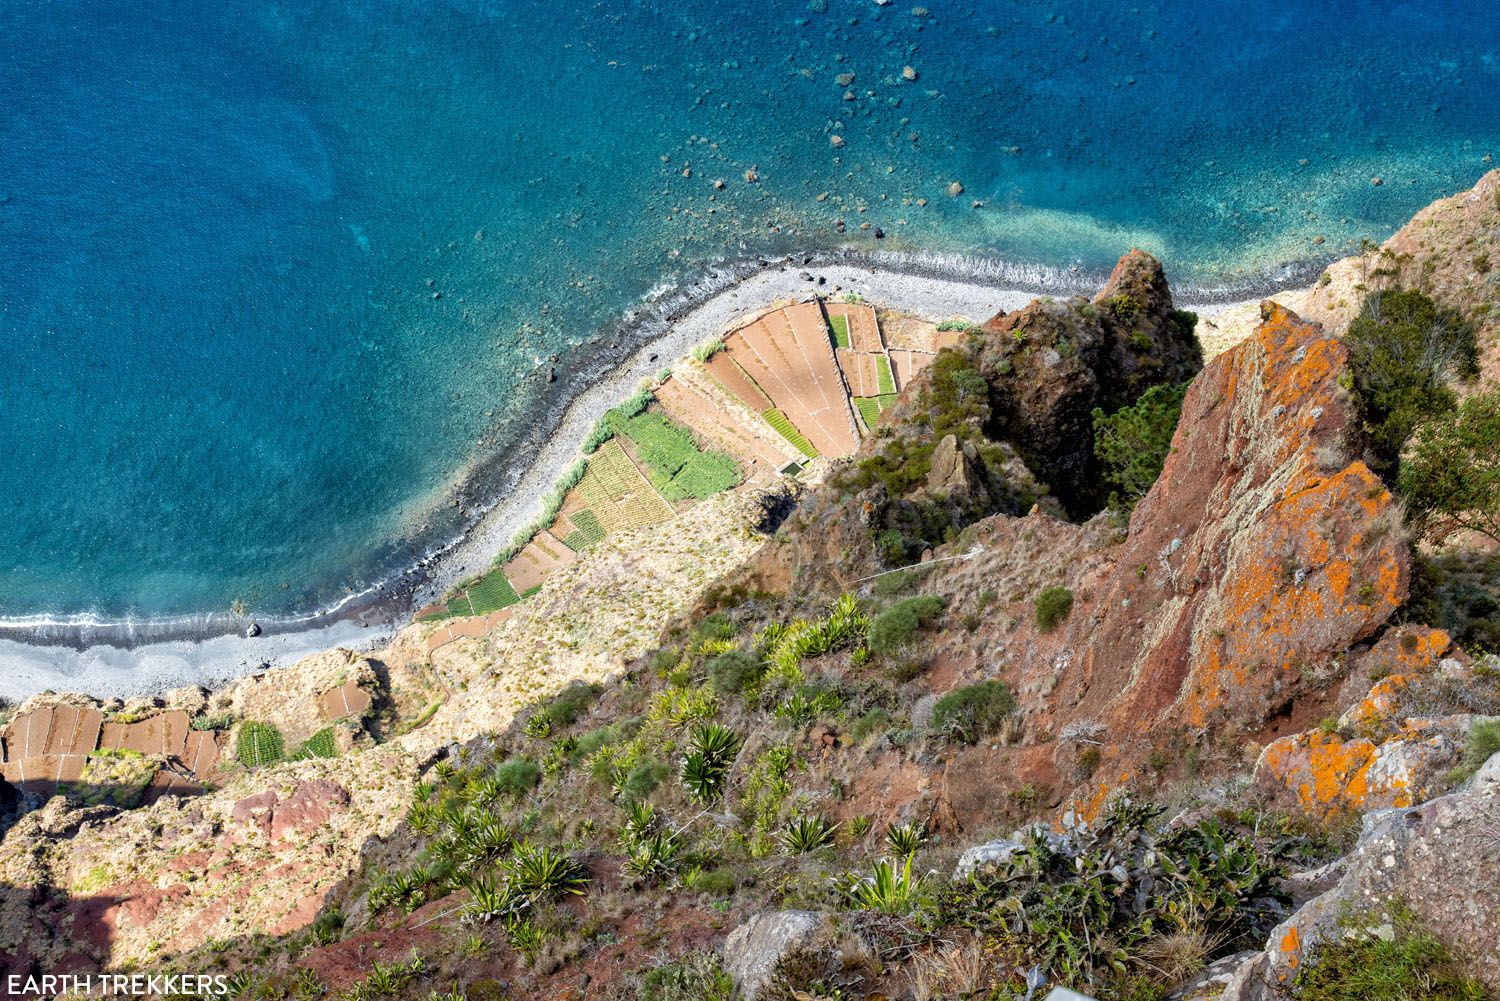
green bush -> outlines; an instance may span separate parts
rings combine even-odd
[[[1466,975],[1461,965],[1443,943],[1421,926],[1406,907],[1397,906],[1393,915],[1396,932],[1391,940],[1371,933],[1352,935],[1319,947],[1298,976],[1295,997],[1301,1001],[1484,1001],[1488,996],[1481,985]]]
[[[1465,778],[1475,772],[1492,756],[1500,752],[1500,721],[1476,722],[1470,729],[1464,748],[1464,759],[1461,767]]]
[[[284,744],[282,733],[273,724],[248,721],[241,725],[237,737],[237,756],[241,764],[248,768],[277,763],[284,758]]]
[[[1474,531],[1500,543],[1500,389],[1472,396],[1459,407],[1456,417],[1445,416],[1425,422],[1419,428],[1399,472],[1399,488],[1406,501],[1409,518],[1417,528],[1440,543],[1462,531]]]
[[[1456,550],[1429,554],[1415,553],[1410,597],[1405,614],[1409,621],[1424,623],[1446,630],[1458,645],[1471,650],[1500,650],[1500,555]]]
[[[572,684],[539,708],[533,716],[539,716],[546,720],[546,732],[572,724],[589,708],[597,697],[600,690],[597,686],[586,684]]]
[[[920,628],[938,617],[947,605],[942,597],[934,595],[922,595],[903,599],[877,615],[870,622],[867,641],[870,649],[877,653],[892,653],[903,647]]]
[[[1474,330],[1457,312],[1441,307],[1416,290],[1393,289],[1369,294],[1359,317],[1352,321],[1343,340],[1348,349],[1355,399],[1364,425],[1381,463],[1393,464],[1413,431],[1424,418],[1452,410],[1457,400],[1447,383],[1456,378],[1467,378],[1477,373],[1478,350]]]
[[[939,699],[934,709],[932,724],[934,731],[965,743],[974,743],[997,728],[1016,711],[1017,706],[1011,689],[1004,681],[990,680],[953,691]]]
[[[708,662],[707,669],[711,687],[720,694],[734,694],[743,692],[753,687],[764,673],[765,665],[761,659],[746,651],[737,649],[719,655]]]
[[[519,799],[531,791],[539,781],[542,767],[527,757],[512,757],[496,767],[493,777],[500,793],[515,799]]]
[[[705,951],[691,953],[676,962],[658,966],[642,974],[638,994],[639,1001],[732,1001],[736,996],[733,980],[724,969],[718,956],[712,952]]]
[[[1035,601],[1035,616],[1038,627],[1045,632],[1051,630],[1067,618],[1071,611],[1074,598],[1071,590],[1062,586],[1053,586],[1042,591]]]
[[[1109,415],[1099,408],[1093,410],[1094,449],[1104,480],[1110,488],[1109,506],[1118,510],[1129,511],[1152,487],[1161,473],[1180,417],[1183,402],[1190,382],[1177,385],[1158,385],[1146,390],[1136,402]]]
[[[936,903],[936,922],[979,930],[1020,969],[1037,964],[1056,983],[1091,985],[1094,997],[1158,997],[1217,956],[1260,946],[1285,912],[1286,896],[1279,886],[1284,872],[1277,853],[1262,850],[1250,837],[1225,830],[1212,818],[1190,825],[1159,826],[1160,808],[1123,800],[1114,802],[1092,827],[1056,841],[1037,831],[1025,846],[1004,861],[979,867],[968,879],[952,884]],[[1167,965],[1155,947],[1181,929],[1198,933],[1180,937],[1188,955],[1173,956]]]
[[[874,708],[863,715],[850,727],[849,734],[855,741],[862,741],[889,726],[892,720],[890,713],[884,709]]]
[[[663,762],[656,760],[649,760],[637,764],[628,772],[620,784],[620,797],[628,802],[640,801],[651,794],[671,773],[670,768]]]

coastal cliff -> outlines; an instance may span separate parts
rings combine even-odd
[[[1380,454],[1353,321],[1369,295],[1411,287],[1458,315],[1477,345],[1479,377],[1440,379],[1471,398],[1494,372],[1497,272],[1477,266],[1500,239],[1500,171],[1306,292],[1256,305],[1252,328],[1203,350],[1203,321],[1176,309],[1159,262],[1132,250],[1095,297],[1036,303],[980,322],[901,316],[859,302],[815,301],[773,309],[689,360],[602,426],[592,457],[509,559],[367,655],[336,651],[226,687],[121,703],[46,694],[17,708],[2,733],[12,816],[0,844],[0,964],[18,973],[140,968],[225,972],[244,997],[372,997],[760,999],[1023,997],[1038,979],[1106,997],[1262,999],[1317,990],[1367,942],[1422,943],[1427,981],[1456,998],[1500,993],[1500,901],[1493,876],[1500,751],[1500,663],[1463,643],[1484,627],[1423,596],[1453,592],[1432,561],[1440,547],[1489,585],[1494,544],[1471,533],[1437,541],[1403,516],[1401,467]],[[734,489],[690,490],[725,465],[733,460]]]

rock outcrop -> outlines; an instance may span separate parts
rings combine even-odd
[[[1077,297],[1064,301],[1039,299],[1022,309],[993,318],[983,326],[985,336],[976,361],[990,386],[990,436],[1013,443],[1035,476],[1049,487],[1072,515],[1090,515],[1103,506],[1105,495],[1093,450],[1092,411],[1097,407],[1108,413],[1134,402],[1145,390],[1156,385],[1181,383],[1193,377],[1202,366],[1201,352],[1193,333],[1194,315],[1175,310],[1160,262],[1137,249],[1120,258],[1106,286],[1089,301]]]
[[[1091,771],[1080,792],[1080,805],[1093,810],[1111,787],[1140,774],[1148,757],[1158,750],[1179,761],[1187,747],[1279,736],[1278,728],[1334,700],[1354,646],[1374,635],[1406,598],[1411,561],[1393,496],[1363,462],[1346,460],[1356,421],[1339,381],[1346,359],[1341,342],[1270,302],[1257,335],[1216,359],[1191,386],[1162,476],[1132,513],[1127,537],[1116,545],[1102,519],[1080,527],[1037,513],[1023,519],[990,518],[969,533],[983,553],[933,572],[958,603],[985,592],[1013,595],[952,654],[965,676],[1003,676],[1018,693],[1033,738],[1061,735],[1071,724],[1091,727],[1093,768],[1078,769],[1075,743],[1056,743],[1056,782]],[[1070,615],[1054,628],[1037,622],[1031,610],[1036,595],[1047,586],[1068,586],[1074,598]],[[960,760],[949,786],[967,786]]]
[[[1470,972],[1492,991],[1500,990],[1500,883],[1494,876],[1500,865],[1500,755],[1495,756],[1478,772],[1470,787],[1411,808],[1368,813],[1358,845],[1323,878],[1333,885],[1300,908],[1272,932],[1264,951],[1240,961],[1222,994],[1222,1001],[1267,1001],[1281,997],[1302,966],[1316,957],[1318,947],[1353,934],[1390,934],[1391,908],[1402,905],[1410,909],[1421,923],[1469,964]]]

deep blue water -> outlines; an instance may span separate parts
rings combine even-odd
[[[522,423],[512,388],[546,356],[582,342],[654,286],[721,258],[779,249],[876,245],[859,220],[885,229],[884,248],[972,252],[1057,266],[1104,267],[1131,244],[1158,252],[1180,285],[1235,283],[1364,237],[1381,238],[1431,199],[1470,185],[1500,151],[1500,4],[1076,3],[814,0],[811,4],[491,0],[137,4],[6,0],[0,14],[0,615],[147,616],[225,610],[237,598],[262,616],[321,606],[381,576],[453,521],[446,494],[460,471]]]

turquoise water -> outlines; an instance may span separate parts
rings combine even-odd
[[[0,616],[139,618],[224,612],[237,600],[263,618],[321,608],[382,578],[460,525],[448,494],[474,462],[499,454],[549,401],[520,385],[555,353],[563,376],[592,360],[594,334],[661,283],[687,279],[712,261],[812,247],[952,252],[1092,272],[1135,244],[1160,253],[1179,286],[1243,286],[1364,237],[1381,238],[1429,200],[1471,184],[1500,150],[1500,5],[1097,3],[730,3],[328,2],[128,5],[12,0],[0,7],[0,519]]]

